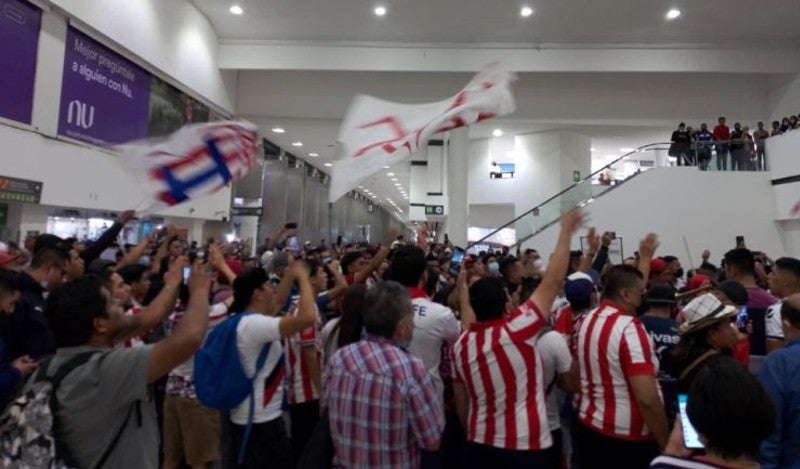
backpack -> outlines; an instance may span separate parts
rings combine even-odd
[[[237,345],[237,328],[240,320],[250,313],[239,313],[227,319],[214,328],[201,348],[197,351],[194,361],[194,385],[198,400],[205,406],[224,411],[228,411],[236,407],[249,397],[249,409],[247,423],[238,458],[239,464],[243,463],[247,443],[252,425],[255,401],[253,381],[263,367],[272,344],[265,344],[256,361],[255,372],[251,378],[246,375],[241,362]]]
[[[59,367],[51,378],[47,374],[51,358],[44,362],[28,387],[10,404],[0,420],[0,460],[3,468],[24,469],[64,469],[77,466],[68,452],[58,441],[58,426],[54,417],[57,413],[59,404],[56,398],[56,392],[64,378],[77,368],[85,364],[95,355],[102,352],[94,351],[78,354]],[[119,440],[133,411],[133,405],[125,420],[94,468],[101,468],[108,458]]]

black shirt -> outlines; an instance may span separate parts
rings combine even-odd
[[[54,337],[46,322],[44,314],[44,306],[43,287],[25,271],[19,274],[19,280],[21,295],[13,313],[9,316],[3,318],[1,323],[3,339],[6,345],[6,356],[11,360],[24,355],[28,355],[34,359],[38,359],[55,353],[55,346]]]

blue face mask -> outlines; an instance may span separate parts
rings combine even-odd
[[[488,264],[488,268],[490,272],[495,273],[499,272],[499,263],[495,262],[491,262]]]

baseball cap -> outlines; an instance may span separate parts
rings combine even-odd
[[[564,287],[565,296],[570,303],[584,303],[589,300],[594,290],[594,285],[591,277],[583,272],[576,272],[567,277]]]
[[[647,292],[647,302],[651,304],[676,304],[677,301],[674,289],[671,286],[663,284],[659,284],[650,286]]]
[[[695,274],[688,281],[686,286],[687,290],[691,291],[696,290],[702,287],[706,282],[710,282],[710,278],[704,274]]]
[[[735,304],[739,306],[743,306],[747,304],[749,297],[747,290],[738,282],[729,280],[719,284],[716,289],[723,293]]]
[[[653,274],[660,274],[666,270],[667,263],[661,258],[655,258],[650,260],[650,272]]]
[[[683,314],[686,320],[680,327],[680,333],[685,334],[697,331],[716,324],[718,320],[732,317],[736,315],[737,309],[733,306],[725,305],[712,294],[707,293],[697,297],[686,305],[683,310]]]

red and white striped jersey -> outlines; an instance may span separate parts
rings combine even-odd
[[[286,369],[289,403],[294,404],[303,403],[319,399],[319,393],[313,386],[307,361],[303,359],[302,349],[309,347],[316,353],[319,361],[320,357],[317,348],[317,340],[323,325],[318,308],[316,314],[317,319],[314,325],[299,333],[285,339],[285,347],[287,351]],[[299,312],[299,295],[294,295],[287,316],[296,316]]]
[[[652,341],[641,322],[605,300],[594,310],[580,318],[572,346],[574,355],[578,362],[580,373],[580,389],[576,397],[576,406],[580,421],[600,433],[610,437],[629,440],[646,440],[652,438],[636,403],[628,382],[629,378],[638,375],[651,375],[655,378],[658,362]]]
[[[465,386],[468,397],[468,423],[467,440],[477,443],[512,450],[541,450],[551,446],[552,442],[546,414],[541,362],[535,348],[539,333],[545,325],[544,317],[532,301],[527,301],[510,315],[496,320],[476,322],[453,345],[453,362],[456,380]]]

